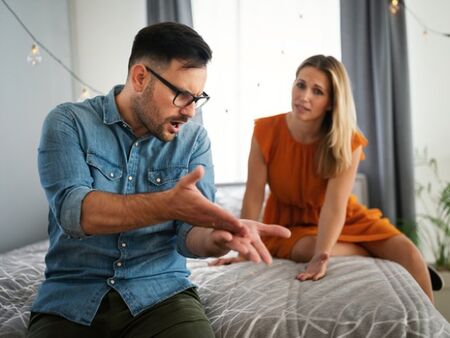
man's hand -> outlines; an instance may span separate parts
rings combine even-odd
[[[224,257],[218,258],[208,263],[209,266],[215,266],[228,265],[245,261],[247,260],[240,255],[239,255],[235,257]]]
[[[256,263],[263,262],[267,264],[272,264],[272,257],[261,239],[261,236],[272,236],[285,238],[289,238],[291,234],[287,228],[279,225],[271,225],[265,224],[252,220],[241,219],[240,221],[248,230],[248,235],[242,236],[219,230],[215,230],[211,233],[210,238],[214,247],[219,248],[215,252],[214,256],[222,255],[226,254],[230,249],[239,252],[239,258],[219,259],[209,264],[211,265],[220,265],[245,260],[252,261]]]
[[[200,166],[182,178],[180,180],[173,189],[167,191],[170,195],[167,207],[170,212],[168,219],[176,219],[197,226],[226,230],[234,234],[238,234],[242,236],[248,235],[248,229],[233,215],[216,204],[213,203],[203,196],[196,186],[196,184],[202,177],[204,173],[204,167]]]
[[[329,259],[329,253],[316,253],[312,258],[308,264],[306,271],[299,273],[296,278],[301,281],[310,280],[316,281],[320,279],[325,276]]]
[[[247,248],[247,250],[241,250],[237,247],[230,247],[230,249],[237,251],[239,255],[248,260],[258,263],[262,261],[267,264],[272,264],[272,257],[261,239],[261,236],[265,236],[287,238],[291,237],[291,232],[285,227],[278,225],[261,223],[253,220],[241,219],[240,222],[246,225],[249,231],[249,235],[242,237],[234,236],[239,242]]]

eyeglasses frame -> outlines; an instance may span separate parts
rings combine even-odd
[[[184,108],[188,106],[194,102],[195,105],[199,100],[204,100],[202,99],[206,100],[198,106],[194,107],[197,109],[204,105],[210,98],[210,97],[204,90],[200,96],[196,96],[191,93],[188,91],[182,90],[177,87],[164,78],[156,72],[149,67],[145,65],[144,66],[147,71],[154,75],[157,79],[174,92],[175,96],[172,102],[176,107],[180,108]],[[175,104],[177,97],[181,94],[187,95],[191,96],[192,100],[190,102],[183,106],[178,106],[180,105]]]

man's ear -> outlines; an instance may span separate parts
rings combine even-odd
[[[134,89],[137,93],[142,93],[144,90],[149,80],[149,74],[146,69],[144,65],[140,64],[134,64],[130,69],[130,73],[129,78]]]

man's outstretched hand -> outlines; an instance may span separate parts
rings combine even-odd
[[[249,235],[245,236],[233,236],[228,232],[217,230],[213,231],[212,236],[217,236],[218,240],[216,242],[217,246],[223,249],[225,255],[230,249],[238,252],[240,256],[234,257],[219,258],[210,262],[209,265],[212,266],[227,265],[247,260],[257,263],[262,262],[268,264],[272,264],[272,257],[261,239],[261,236],[271,236],[285,238],[290,238],[291,232],[286,228],[279,225],[261,223],[253,220],[241,219],[240,222],[244,224],[249,230]]]
[[[166,192],[171,195],[167,207],[170,212],[168,219],[176,219],[197,226],[226,230],[234,234],[238,234],[244,236],[248,235],[249,229],[229,212],[208,200],[196,187],[196,183],[202,178],[204,171],[203,166],[198,166],[197,168],[185,176],[181,178],[174,188]]]
[[[286,228],[279,225],[261,223],[253,220],[241,219],[240,221],[248,230],[248,235],[243,236],[237,235],[233,235],[225,231],[217,230],[212,232],[210,236],[217,237],[216,245],[222,248],[228,252],[228,250],[233,250],[239,252],[239,258],[231,258],[229,262],[222,258],[212,262],[210,265],[221,265],[244,260],[248,260],[257,263],[263,262],[267,264],[272,264],[272,257],[268,250],[262,241],[260,236],[270,236],[286,238],[290,238],[291,232]]]
[[[242,258],[258,263],[262,261],[269,265],[272,261],[272,257],[262,241],[260,236],[272,236],[286,238],[290,237],[290,232],[287,228],[277,225],[261,223],[253,220],[239,219],[224,209],[208,200],[197,188],[196,184],[202,177],[204,173],[204,167],[200,166],[179,180],[173,189],[166,191],[169,195],[167,209],[170,213],[166,218],[180,220],[195,226],[190,232],[188,241],[191,251],[200,255],[217,256],[224,255],[230,250],[237,251]],[[209,232],[201,228],[212,228]]]

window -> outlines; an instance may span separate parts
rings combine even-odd
[[[247,162],[253,128],[253,122],[256,118],[290,111],[290,102],[291,86],[295,78],[295,72],[299,64],[306,58],[315,54],[333,55],[341,60],[339,1],[331,0],[229,0],[225,1],[211,0],[192,0],[194,28],[200,33],[213,50],[213,58],[208,70],[208,78],[205,90],[212,98],[203,108],[203,121],[211,139],[216,178],[217,183],[245,181],[247,176]]]

